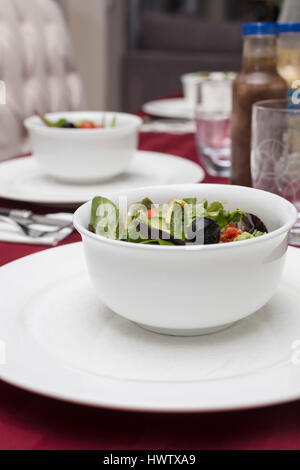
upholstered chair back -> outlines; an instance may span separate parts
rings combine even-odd
[[[23,124],[24,118],[32,115],[35,109],[44,112],[84,109],[85,101],[81,81],[76,71],[71,42],[61,10],[57,3],[53,0],[0,0],[0,160],[16,155],[26,150],[26,134]]]

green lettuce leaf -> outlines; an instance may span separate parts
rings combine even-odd
[[[90,224],[93,232],[107,238],[114,239],[119,239],[119,209],[113,202],[108,199],[104,197],[95,197],[92,202],[91,217]]]
[[[253,236],[255,237],[259,237],[266,234],[266,232],[262,232],[256,229],[253,231]]]
[[[174,202],[172,209],[171,219],[170,224],[170,232],[174,237],[174,238],[185,241],[185,229],[183,221],[184,219],[184,210],[181,204]]]
[[[160,239],[155,239],[157,240],[146,240],[139,243],[144,244],[149,244],[165,246],[174,246],[174,244],[172,242]]]

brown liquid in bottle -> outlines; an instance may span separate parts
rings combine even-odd
[[[231,124],[232,128],[232,170],[231,183],[244,186],[252,187],[251,176],[250,160],[251,150],[251,132],[252,106],[255,102],[268,99],[285,98],[287,90],[287,83],[278,75],[276,67],[276,36],[246,36],[244,46],[243,67],[241,72],[237,77],[233,85],[233,101],[232,120]]]

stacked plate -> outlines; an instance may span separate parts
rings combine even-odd
[[[81,243],[50,249],[22,259],[0,269],[0,292],[2,303],[0,322],[1,340],[0,377],[7,382],[28,390],[52,397],[82,404],[131,410],[183,412],[229,410],[262,406],[286,402],[300,398],[300,376],[299,372],[300,330],[299,306],[300,302],[299,276],[300,252],[295,248],[289,249],[284,276],[279,290],[268,304],[253,315],[225,330],[211,335],[194,337],[172,337],[149,332],[115,314],[100,302],[90,283],[85,268]],[[15,295],[10,293],[13,284]]]
[[[120,191],[130,188],[164,184],[201,182],[204,177],[204,172],[200,166],[183,158],[155,152],[136,151],[132,162],[127,171],[118,176],[104,182],[80,184],[63,181],[42,172],[36,161],[36,157],[27,157],[10,160],[0,164],[0,197],[14,200],[30,202],[37,204],[76,206],[89,200],[96,195],[102,195]]]
[[[231,205],[265,218],[271,232],[258,238],[221,245],[179,247],[144,245],[106,239],[88,231],[89,217],[82,222],[84,238],[91,238],[84,251],[81,243],[63,246],[20,259],[0,268],[0,377],[9,383],[48,396],[81,404],[130,410],[182,412],[229,410],[283,403],[300,397],[300,375],[298,369],[300,354],[300,284],[299,280],[300,252],[294,248],[287,249],[287,236],[296,216],[295,208],[286,201],[268,193],[246,188],[215,185],[190,185],[202,181],[204,173],[198,165],[174,156],[150,152],[135,151],[139,119],[117,115],[117,129],[48,129],[35,116],[26,123],[33,140],[34,156],[7,161],[0,165],[0,197],[41,204],[77,206],[97,195],[126,193],[131,187],[133,202],[168,191],[168,198],[205,197],[231,201]],[[205,321],[208,330],[217,332],[200,336],[175,336],[155,333],[155,322],[165,321],[166,316],[172,323],[176,317],[180,323]],[[150,328],[146,329],[146,321],[135,322],[132,313],[136,306],[146,306]],[[89,267],[96,289],[90,283],[84,256]],[[78,113],[70,113],[66,119],[80,120]],[[286,264],[280,285],[276,291],[285,258]],[[60,120],[63,116],[58,113],[51,118]],[[164,202],[164,198],[153,197],[156,202]],[[109,114],[108,120],[115,123],[115,117]],[[88,119],[97,119],[96,114],[89,114]],[[105,178],[98,178],[105,171],[109,171]],[[191,326],[182,327],[182,331],[190,331]],[[113,307],[112,297],[119,307]]]
[[[137,151],[138,131],[142,124],[142,120],[136,116],[122,113],[71,112],[67,113],[53,113],[46,116],[34,116],[27,119],[25,125],[29,131],[34,157],[13,159],[0,164],[0,197],[14,200],[30,202],[37,204],[76,206],[89,200],[96,195],[102,195],[131,188],[174,183],[194,183],[203,181],[204,173],[199,165],[178,157],[155,152]],[[74,122],[88,126],[96,126],[82,129],[75,127]],[[68,127],[57,128],[61,124]],[[52,124],[46,127],[45,122]]]

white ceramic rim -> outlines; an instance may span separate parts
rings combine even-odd
[[[289,103],[288,99],[284,98],[282,99],[276,99],[262,100],[257,102],[253,104],[253,109],[263,111],[268,111],[274,113],[275,113],[290,114],[288,115],[294,114],[299,115],[300,113],[300,109],[288,108],[288,103]],[[286,107],[276,107],[276,103],[278,105],[286,105]],[[299,93],[299,89],[294,91]]]
[[[222,74],[225,76],[221,77],[220,75],[220,79],[224,80],[229,80],[231,81],[235,79],[237,75],[237,72],[231,71],[203,71],[205,72],[198,71],[200,72],[195,72],[183,74],[181,77],[181,81],[184,83],[185,82],[196,82],[201,82],[207,80],[214,80],[218,81],[219,79],[217,78],[212,78],[211,75],[215,76],[216,77],[216,74]],[[204,73],[208,74],[205,76],[199,75],[197,74],[202,74],[200,73]]]
[[[1,175],[0,180],[0,197],[17,201],[29,202],[42,205],[76,206],[76,208],[89,201],[93,194],[91,192],[86,198],[83,194],[77,195],[73,192],[71,196],[64,196],[60,195],[53,197],[53,192],[55,188],[51,188],[51,193],[47,192],[47,195],[34,191],[29,193],[26,191],[21,192],[7,191],[7,185],[3,190],[2,183],[3,171],[5,171],[1,165],[6,165],[10,168],[12,166],[18,165],[18,163],[32,162],[34,158],[33,156],[29,157],[24,157],[9,159],[0,162]],[[192,161],[175,155],[145,150],[136,150],[134,158],[138,157],[142,158],[147,155],[147,158],[161,158],[165,161],[167,160],[171,165],[173,161],[175,164],[183,162],[186,169],[184,170],[196,176],[189,179],[189,184],[202,183],[205,175],[204,171],[200,165]],[[111,188],[107,193],[117,192],[117,190]]]
[[[246,191],[253,192],[253,191],[265,194],[274,199],[274,201],[278,201],[290,211],[290,221],[279,228],[261,237],[223,244],[202,245],[192,246],[187,245],[181,246],[174,246],[143,244],[126,242],[119,240],[112,240],[91,232],[79,222],[79,215],[85,208],[91,204],[91,201],[89,201],[77,209],[74,214],[73,223],[78,232],[83,235],[92,239],[97,240],[109,245],[126,247],[132,249],[168,251],[198,251],[203,250],[208,251],[237,249],[237,247],[241,248],[251,244],[262,244],[284,233],[287,233],[291,229],[298,219],[298,213],[296,207],[291,203],[282,197],[266,191],[252,188],[243,187],[235,185],[231,185],[230,188],[242,188]],[[145,193],[155,190],[177,188],[181,186],[184,187],[188,185],[169,185],[165,186],[154,186],[134,189],[124,192],[124,195],[132,194],[137,191],[145,191]],[[208,187],[212,189],[221,187],[226,187],[226,185],[214,184],[202,184],[201,187],[204,186]],[[113,193],[104,196],[108,198],[112,197],[116,197],[118,193]],[[190,186],[198,186],[190,184]]]
[[[193,111],[193,107],[183,95],[182,97],[161,99],[152,100],[147,102],[143,104],[142,108],[143,112],[151,116],[161,117],[168,118],[173,119],[171,118],[180,119],[189,119],[189,120],[193,119],[192,113]],[[170,107],[173,108],[175,104],[176,108],[179,105],[181,109],[183,105],[185,112],[182,112],[182,110],[170,111]],[[161,112],[161,106],[165,107],[166,105],[169,109],[166,113],[165,109]],[[159,110],[156,110],[158,106]],[[153,107],[155,108],[153,111]]]
[[[29,117],[24,120],[24,126],[29,130],[52,132],[52,133],[57,132],[61,133],[63,130],[65,134],[72,134],[76,133],[78,136],[78,131],[84,131],[84,135],[91,133],[94,135],[97,134],[108,134],[116,132],[121,130],[133,128],[133,129],[141,127],[143,119],[138,116],[133,114],[116,112],[106,111],[68,111],[64,112],[46,113],[44,114],[49,120],[54,114],[57,118],[58,114],[62,117],[68,118],[68,115],[77,114],[81,114],[87,116],[88,114],[102,117],[105,115],[115,115],[117,119],[119,115],[120,116],[125,117],[133,121],[121,127],[115,126],[117,127],[104,128],[96,129],[98,128],[88,129],[61,128],[42,126],[38,125],[35,123],[38,118],[39,117],[34,115]],[[91,120],[92,118],[86,117],[86,120]]]

